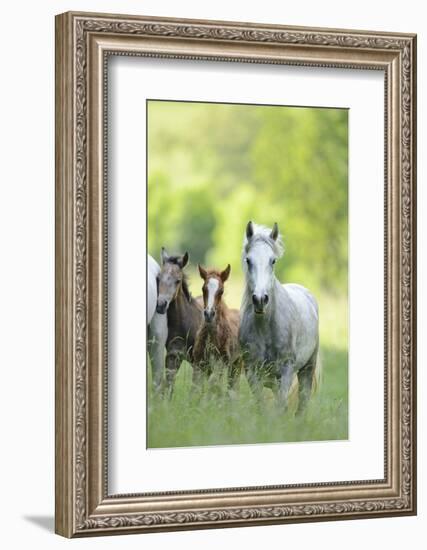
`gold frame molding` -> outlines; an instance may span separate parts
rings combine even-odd
[[[410,34],[288,27],[229,22],[187,20],[70,12],[56,16],[56,456],[55,531],[66,537],[344,519],[416,514],[416,64],[416,36]],[[106,61],[110,55],[131,55],[220,61],[381,70],[385,77],[385,286],[385,479],[328,483],[120,495],[109,495],[107,486],[106,319],[106,223]]]

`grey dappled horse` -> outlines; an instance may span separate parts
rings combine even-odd
[[[256,397],[260,400],[263,386],[268,386],[275,392],[281,405],[286,408],[290,388],[295,375],[298,379],[299,393],[298,413],[303,410],[310,396],[316,369],[319,368],[318,353],[319,341],[318,318],[318,308],[315,298],[305,287],[295,284],[281,284],[274,274],[274,265],[283,253],[283,246],[277,224],[271,229],[248,222],[246,229],[243,247],[242,260],[246,283],[241,308],[241,318],[239,337],[244,356],[245,370],[250,386]]]

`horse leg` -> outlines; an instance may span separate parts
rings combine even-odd
[[[211,363],[208,374],[208,383],[209,393],[213,396],[219,398],[222,393],[222,387],[223,377],[225,370],[225,365],[222,358],[216,354],[211,357]]]
[[[204,370],[201,363],[200,362],[196,362],[194,361],[192,365],[192,393],[195,393],[200,394],[202,389],[203,382],[204,376]]]
[[[280,380],[278,392],[278,401],[280,406],[282,410],[287,411],[289,391],[291,387],[293,379],[294,371],[293,367],[288,363],[284,363],[280,369]]]
[[[168,329],[167,328],[167,316],[155,313],[149,327],[149,353],[151,362],[153,386],[156,392],[160,391],[163,376],[165,359],[165,346],[167,338]]]
[[[304,411],[306,407],[312,391],[314,370],[316,365],[317,355],[317,349],[306,365],[297,373],[298,381],[298,407],[296,413],[298,416]]]
[[[195,339],[194,348],[192,354],[192,365],[193,373],[192,375],[193,391],[197,391],[200,394],[205,376],[209,376],[209,356],[208,352],[209,346],[209,339],[203,327],[197,334]]]
[[[246,376],[253,395],[255,399],[257,407],[262,407],[263,402],[262,398],[263,390],[263,382],[257,373],[257,364],[253,364],[249,366],[245,366]]]
[[[239,358],[229,361],[228,366],[228,390],[234,393],[239,390],[239,384],[241,369],[241,363]]]

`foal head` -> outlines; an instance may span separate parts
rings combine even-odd
[[[156,311],[160,314],[164,314],[167,310],[170,304],[177,296],[182,289],[187,295],[188,289],[185,281],[185,277],[183,270],[187,264],[189,257],[188,252],[181,256],[170,256],[163,247],[161,253],[162,264],[160,272],[158,276],[158,295]]]
[[[215,317],[217,309],[221,302],[222,296],[224,292],[224,284],[230,274],[231,268],[229,263],[228,266],[221,272],[214,269],[205,270],[201,265],[198,266],[200,275],[204,282],[202,289],[203,290],[204,312],[204,318],[207,323],[212,323]]]
[[[269,303],[275,280],[274,267],[276,261],[283,253],[283,245],[280,237],[277,223],[275,223],[272,229],[257,225],[249,221],[247,225],[246,230],[242,257],[247,286],[253,303],[255,313],[260,315],[264,313]]]

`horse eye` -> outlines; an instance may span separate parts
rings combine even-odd
[[[272,263],[273,266],[276,262],[276,260],[277,259],[273,258],[271,263]]]
[[[246,262],[249,269],[251,266],[251,260],[248,258],[246,258]]]

